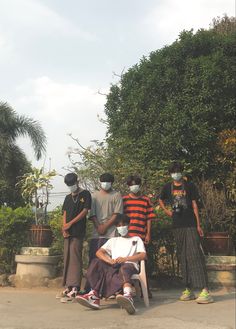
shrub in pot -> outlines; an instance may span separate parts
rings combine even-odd
[[[201,200],[201,206],[200,213],[205,234],[203,238],[203,247],[206,254],[217,255],[228,255],[232,254],[233,250],[232,236],[233,236],[235,232],[234,213],[233,209],[227,204],[227,200],[225,190],[222,188],[217,188],[212,181],[208,180],[202,180],[199,185],[199,189]]]
[[[44,172],[43,168],[38,169],[33,167],[32,172],[24,174],[20,179],[17,184],[21,189],[22,195],[25,200],[32,206],[34,213],[34,224],[32,224],[29,233],[29,240],[31,246],[40,247],[48,247],[51,245],[53,238],[52,231],[48,222],[47,207],[49,203],[49,192],[53,187],[50,181],[56,174],[55,170]]]

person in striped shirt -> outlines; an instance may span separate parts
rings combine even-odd
[[[152,219],[156,218],[150,199],[145,195],[141,194],[140,190],[141,186],[141,177],[134,175],[132,175],[127,178],[127,185],[129,186],[130,194],[123,196],[123,200],[124,214],[128,216],[130,220],[128,234],[130,237],[137,236],[141,238],[146,245],[150,243],[151,237],[151,223]],[[149,288],[149,283],[147,269],[146,265],[146,275],[147,279],[148,291],[149,298],[152,298],[152,294]]]
[[[151,237],[151,220],[156,217],[150,200],[147,196],[140,193],[141,183],[141,177],[134,175],[132,175],[127,178],[127,185],[129,186],[130,194],[123,196],[123,200],[124,212],[130,219],[129,230],[129,236],[139,236],[143,240],[145,244],[149,244]]]

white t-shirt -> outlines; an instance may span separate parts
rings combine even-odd
[[[114,237],[109,239],[101,248],[106,250],[106,252],[110,255],[112,259],[115,259],[119,257],[125,257],[132,256],[138,253],[143,252],[147,253],[146,252],[144,244],[141,238],[137,236],[133,237]],[[138,262],[130,261],[125,262],[128,263],[133,263],[137,270],[139,270]]]

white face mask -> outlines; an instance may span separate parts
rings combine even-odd
[[[182,173],[172,173],[171,176],[173,179],[173,180],[178,181],[182,178]]]
[[[102,189],[107,191],[108,190],[110,189],[112,184],[110,183],[112,182],[101,182],[101,187]]]
[[[69,186],[68,187],[70,192],[73,193],[78,189],[78,185],[76,183],[75,185]]]
[[[132,193],[137,194],[135,193],[139,192],[140,188],[140,185],[131,185],[129,188]]]
[[[121,235],[123,237],[127,235],[128,231],[128,226],[119,226],[121,227],[117,227],[117,230],[120,236]]]

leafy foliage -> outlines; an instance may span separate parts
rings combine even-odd
[[[53,188],[52,183],[51,185],[50,180],[56,175],[56,171],[54,170],[45,173],[43,168],[37,169],[39,168],[32,168],[32,172],[27,173],[22,176],[16,185],[20,187],[22,194],[23,198],[27,201],[27,203],[31,205],[34,204],[35,208],[35,223],[38,224],[40,220],[39,216],[39,209],[43,210],[44,217],[40,219],[44,221],[46,221],[47,210],[47,206],[49,201],[49,190]]]
[[[34,149],[36,158],[39,159],[45,150],[46,138],[44,133],[39,123],[36,121],[28,117],[18,115],[7,103],[0,102],[0,164],[1,162],[0,171],[0,205],[6,204],[10,206],[15,207],[24,204],[23,200],[19,192],[15,187],[17,177],[22,175],[26,172],[30,170],[30,164],[22,150],[17,146],[16,141],[19,136],[28,136],[32,142],[32,145]]]
[[[22,247],[28,244],[28,229],[32,223],[32,219],[33,215],[31,210],[27,207],[23,208],[17,208],[14,210],[8,207],[1,207],[0,210],[0,273],[11,273],[15,270],[15,265],[14,260],[15,254],[19,253],[21,248]]]
[[[152,52],[148,58],[142,58],[139,64],[133,66],[123,75],[118,85],[112,85],[105,105],[108,127],[107,140],[109,153],[115,154],[122,154],[122,160],[129,164],[129,168],[135,168],[139,163],[143,174],[148,170],[155,172],[162,168],[162,163],[177,159],[190,164],[195,176],[208,175],[213,176],[216,170],[214,159],[216,159],[218,148],[217,143],[219,133],[226,129],[234,128],[236,99],[235,94],[235,78],[236,74],[235,57],[236,32],[229,29],[224,33],[219,33],[216,24],[209,30],[200,30],[195,34],[191,31],[183,31],[174,43],[159,50]],[[229,24],[235,25],[235,19],[231,18]]]

